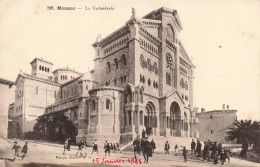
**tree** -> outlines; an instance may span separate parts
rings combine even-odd
[[[240,120],[241,121],[235,120],[234,122],[234,126],[233,128],[229,128],[230,131],[226,132],[227,133],[226,140],[229,141],[234,141],[236,138],[237,142],[242,144],[242,149],[240,155],[240,156],[244,156],[246,153],[250,144],[259,144],[260,132],[260,122],[256,121],[252,122],[251,120],[244,120],[246,121]]]
[[[45,135],[47,138],[47,139],[55,141],[56,140],[62,140],[66,137],[69,136],[72,138],[74,138],[77,134],[77,130],[75,125],[69,120],[67,116],[65,116],[63,112],[55,112],[50,115],[46,116],[42,116],[37,119],[37,122],[34,127],[34,131]],[[45,128],[46,126],[47,130],[46,134],[43,132],[45,132]],[[65,131],[65,135],[64,133]]]

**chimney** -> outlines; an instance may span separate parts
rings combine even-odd
[[[227,111],[229,111],[229,105],[227,105]]]
[[[223,104],[223,111],[225,111],[225,104]]]

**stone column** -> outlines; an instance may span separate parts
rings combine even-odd
[[[98,121],[96,133],[101,133],[101,124],[100,119],[101,115],[101,111],[100,108],[101,110],[100,98],[98,98],[97,107],[96,109],[98,114]]]

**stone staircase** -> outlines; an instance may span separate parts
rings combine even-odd
[[[190,147],[192,139],[196,142],[197,139],[196,138],[184,137],[175,137],[169,136],[171,137],[157,136],[153,136],[149,137],[149,141],[151,141],[151,139],[153,139],[156,145],[156,147],[155,151],[158,152],[164,152],[164,146],[167,140],[169,142],[170,146],[170,152],[174,152],[174,148],[177,143],[178,146],[178,150],[182,149],[181,145],[182,146],[187,146],[185,147],[189,150],[191,149]],[[132,143],[134,142],[130,142],[124,149],[121,150],[128,151],[133,151],[133,147]]]

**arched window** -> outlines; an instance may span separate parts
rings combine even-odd
[[[111,70],[110,62],[107,62],[107,72],[110,72]]]
[[[57,94],[56,90],[55,92],[54,90],[54,98],[56,98]]]
[[[88,85],[86,85],[86,90],[88,90]]]
[[[124,73],[124,84],[126,81],[126,75]]]
[[[106,101],[106,109],[109,110],[110,110],[110,100],[108,98]]]
[[[73,96],[73,91],[74,93],[73,88],[73,87],[71,87],[71,96]]]
[[[154,63],[153,70],[155,74],[159,74],[158,73],[157,63]]]
[[[167,27],[167,39],[171,40],[169,41],[174,41],[174,31],[171,25],[168,24]]]
[[[166,55],[166,61],[167,63],[166,68],[170,68],[171,70],[173,62],[172,57],[168,52]]]
[[[128,111],[128,116],[129,120],[128,118],[129,122],[129,125],[133,124],[132,123],[132,116],[131,111]]]
[[[114,78],[114,83],[116,87],[117,84],[117,80],[118,79]]]
[[[47,72],[49,72],[49,68],[47,68]]]
[[[151,71],[151,63],[150,59],[147,59],[147,67],[148,71]]]
[[[141,88],[139,94],[140,97],[139,98],[141,103],[143,103],[143,90]]]
[[[121,57],[121,60],[122,66],[126,66],[126,57],[124,53]]]
[[[42,66],[41,68],[41,64],[39,67],[39,70],[41,70]]]
[[[120,80],[121,78],[121,85],[123,82],[123,77],[122,74]]]
[[[96,109],[95,102],[93,99],[92,103],[92,107],[93,111]]]
[[[142,74],[140,74],[140,82],[143,82],[142,78]]]
[[[118,69],[118,61],[116,57],[114,60],[115,65],[115,69]]]
[[[47,67],[45,67],[45,72],[47,72]]]
[[[139,116],[140,125],[143,125],[143,111],[140,111]]]
[[[149,77],[148,82],[149,87],[151,85],[151,81]]]
[[[140,65],[143,69],[144,67],[144,58],[142,54],[140,57]]]

